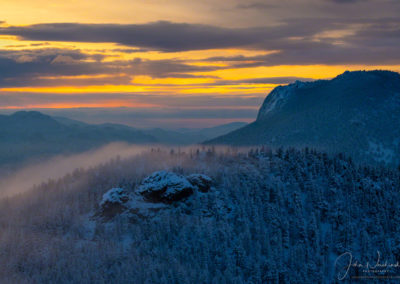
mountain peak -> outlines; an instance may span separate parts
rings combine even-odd
[[[265,100],[258,114],[257,120],[263,120],[272,113],[278,111],[289,102],[299,99],[294,97],[302,96],[309,97],[307,94],[313,93],[313,89],[318,90],[322,89],[327,90],[319,93],[315,99],[318,100],[324,97],[328,100],[333,100],[337,102],[344,99],[362,102],[371,97],[378,99],[390,93],[384,92],[382,90],[398,89],[400,86],[400,74],[392,71],[380,70],[375,70],[371,71],[347,71],[330,80],[318,80],[309,82],[297,81],[285,86],[279,86],[272,90]],[[349,95],[349,89],[356,91]],[[309,101],[309,106],[312,106],[313,102]]]
[[[359,79],[370,79],[373,77],[387,79],[400,79],[400,74],[396,72],[387,70],[373,70],[369,71],[363,70],[360,70],[356,71],[346,71],[343,73],[334,78],[335,79],[352,79],[350,80]]]
[[[344,83],[349,84],[384,84],[396,82],[400,82],[400,74],[396,72],[385,70],[377,70],[367,71],[363,70],[361,71],[346,71],[329,81],[328,82],[334,83],[338,82],[342,84]]]
[[[393,71],[375,70],[373,71],[348,71],[330,80],[319,80],[311,82],[297,82],[284,86],[277,87],[266,97],[255,122],[238,130],[210,141],[209,143],[220,144],[249,145],[264,144],[274,146],[302,147],[306,146],[330,152],[344,152],[359,160],[365,160],[395,164],[399,162],[400,129],[395,127],[400,119],[400,74]]]

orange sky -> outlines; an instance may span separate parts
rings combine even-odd
[[[197,104],[196,98],[203,97],[213,106],[213,98],[227,98],[227,104],[219,103],[219,108],[257,108],[264,98],[275,86],[288,83],[298,79],[308,80],[331,78],[347,70],[374,69],[387,69],[400,72],[399,59],[392,57],[397,37],[391,39],[394,43],[377,38],[383,46],[372,45],[373,38],[365,38],[366,27],[375,33],[374,23],[386,18],[391,32],[397,19],[391,17],[399,11],[399,6],[385,0],[375,7],[370,3],[337,4],[312,0],[303,0],[292,4],[297,13],[288,8],[286,1],[273,1],[243,2],[234,0],[222,1],[201,1],[190,3],[178,0],[170,1],[155,0],[143,1],[114,0],[62,1],[39,0],[33,1],[22,0],[18,1],[4,0],[1,5],[0,23],[0,109],[103,107],[123,107],[141,108],[164,107],[196,108]],[[61,26],[51,26],[55,23],[76,23],[78,32],[89,28],[88,37],[76,38],[76,31],[69,33]],[[105,33],[109,29],[121,30],[121,36],[115,37],[112,32]],[[98,26],[83,26],[89,24],[104,24],[104,36]],[[353,18],[344,20],[338,14],[339,10],[343,16],[353,13]],[[154,101],[161,96],[172,97],[171,103],[166,99]],[[365,51],[359,52],[357,44],[365,44]],[[373,57],[378,53],[382,54],[387,49],[387,57]],[[144,30],[157,36],[142,36]],[[370,24],[364,20],[370,14]],[[353,11],[364,11],[358,15]],[[37,28],[36,24],[47,24]],[[319,20],[324,17],[331,20]]]

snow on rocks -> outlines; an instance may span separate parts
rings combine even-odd
[[[145,197],[148,201],[155,202],[171,203],[185,198],[189,196],[193,193],[195,189],[193,185],[184,177],[171,172],[159,171],[155,172],[143,180],[141,184],[137,190],[138,193]]]
[[[212,181],[213,180],[209,177],[203,174],[192,174],[188,176],[187,177],[187,178],[192,185],[196,186],[199,191],[204,192],[208,192],[211,187]]]
[[[145,178],[135,190],[128,192],[121,188],[114,188],[108,191],[103,195],[103,199],[100,203],[100,212],[97,214],[107,220],[112,218],[118,214],[125,214],[133,219],[151,217],[155,215],[159,210],[168,208],[172,204],[178,204],[198,192],[206,193],[210,190],[212,182],[211,178],[202,174],[192,174],[186,177],[172,172],[164,171],[157,171]]]
[[[102,199],[99,205],[100,205],[100,210],[99,215],[107,219],[109,219],[122,212],[127,208],[126,205],[129,199],[129,195],[128,194],[124,189],[120,188],[112,188],[104,194]]]

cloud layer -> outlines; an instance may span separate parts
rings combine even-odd
[[[397,49],[400,43],[400,18],[392,18],[369,19],[365,18],[343,19],[323,18],[308,18],[304,19],[284,19],[279,25],[248,28],[225,28],[216,26],[166,22],[166,21],[144,24],[129,25],[60,23],[40,24],[20,27],[14,26],[0,28],[0,35],[12,35],[17,36],[24,40],[105,43],[114,43],[127,46],[170,52],[199,50],[233,48],[256,49],[269,51],[274,50],[279,52],[267,57],[270,65],[289,64],[330,64],[337,62],[374,64],[378,62],[384,64],[391,60],[399,61]]]

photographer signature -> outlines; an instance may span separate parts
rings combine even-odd
[[[382,262],[381,259],[381,255],[379,251],[377,251],[377,261],[373,265],[368,262],[364,264],[358,261],[359,260],[354,260],[352,253],[346,252],[337,257],[335,262],[335,266],[338,270],[337,276],[338,280],[342,280],[346,278],[349,273],[351,267],[356,268],[363,269],[364,272],[371,272],[380,273],[389,272],[391,268],[400,268],[400,265],[398,261],[395,263],[388,263],[388,261]],[[339,267],[338,268],[339,263],[345,263]]]

